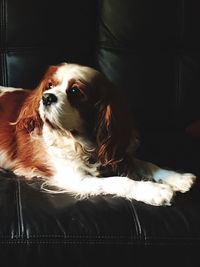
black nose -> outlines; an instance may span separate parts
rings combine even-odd
[[[55,95],[51,93],[45,93],[42,97],[42,99],[43,105],[47,106],[53,104],[51,103],[56,103],[57,102],[57,98],[56,95]]]

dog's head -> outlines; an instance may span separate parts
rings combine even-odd
[[[41,131],[44,124],[56,131],[67,131],[76,136],[78,135],[84,138],[90,138],[95,144],[98,157],[103,165],[110,166],[114,169],[118,163],[124,161],[132,138],[132,123],[130,113],[125,98],[115,86],[103,75],[92,68],[73,64],[63,63],[59,65],[49,67],[40,84],[33,92],[25,104],[18,118],[18,126],[25,129],[30,132],[36,128]]]

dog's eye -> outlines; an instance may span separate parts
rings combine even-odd
[[[68,94],[69,94],[74,97],[82,97],[83,94],[82,94],[80,90],[77,86],[74,86],[68,89]]]
[[[47,89],[52,89],[53,87],[53,85],[50,81],[47,85]]]
[[[85,99],[85,95],[78,87],[74,85],[75,86],[73,86],[67,90],[67,93],[69,100],[74,101],[83,101]]]

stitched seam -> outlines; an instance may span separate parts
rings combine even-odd
[[[3,44],[1,48],[0,48],[2,52],[8,53],[11,52],[18,52],[23,53],[23,52],[25,53],[30,50],[34,50],[38,51],[38,49],[45,50],[47,49],[52,50],[59,49],[63,49],[65,48],[63,44],[63,47],[61,43],[61,45],[56,44],[58,45],[41,44],[38,45],[17,45],[13,46],[11,45],[7,46],[3,46]]]
[[[8,81],[7,76],[8,78],[7,71],[7,64],[6,55],[4,52],[2,55],[2,82],[4,86],[8,86]]]
[[[3,13],[4,7],[4,0],[2,0],[0,3],[0,30],[1,28],[0,36],[1,46],[5,45],[4,44],[3,42],[4,40],[4,30],[3,32],[4,28],[4,11]]]
[[[0,242],[0,245],[5,244],[11,244],[15,245],[20,244],[72,244],[76,245],[80,244],[104,244],[123,245],[138,245],[142,246],[159,245],[167,246],[172,245],[176,246],[178,244],[182,246],[183,245],[198,245],[199,247],[200,241],[200,240],[175,240],[177,241],[172,240],[171,242],[164,242],[163,240],[159,241],[159,240],[155,242],[149,241],[139,242],[138,244],[137,240],[116,240],[118,241],[110,240],[84,240],[86,239],[80,240],[25,240],[21,239],[23,240],[5,240]]]
[[[29,235],[29,238],[26,239],[33,238],[61,238],[65,239],[72,238],[80,238],[78,239],[85,238],[89,238],[106,239],[115,239],[113,240],[120,239],[130,239],[130,236],[120,235],[88,235],[87,234],[85,235],[69,234],[69,235],[45,234],[37,234],[33,235]],[[1,235],[0,238],[10,238],[10,236],[8,235]],[[135,240],[137,239],[136,237]]]
[[[21,192],[20,181],[18,180],[16,180],[16,204],[17,214],[18,230],[18,235],[17,237],[23,238],[24,229],[23,224],[22,206],[21,201]]]
[[[22,240],[28,240],[32,238],[34,239],[41,238],[60,238],[64,240],[65,239],[75,238],[79,239],[83,238],[94,239],[107,239],[118,240],[116,239],[136,240],[141,241],[139,240],[142,240],[137,237],[130,236],[116,235],[78,235],[74,234],[68,235],[62,236],[64,235],[48,234],[37,234],[35,235],[29,235],[29,238]],[[200,237],[198,236],[197,238],[196,236],[192,237],[185,237],[175,236],[169,237],[167,236],[162,238],[152,237],[145,237],[145,241],[150,241],[148,242],[155,241],[168,241],[173,240],[181,241],[189,241],[193,240],[196,241],[200,241]],[[0,238],[10,238],[10,236],[6,235],[1,235]],[[17,238],[14,238],[10,240],[17,240]]]
[[[3,39],[3,5],[4,1],[2,0],[0,3],[0,42],[1,46],[0,51],[2,54]],[[1,70],[1,84],[3,84],[3,69],[1,65],[0,72]],[[2,65],[2,55],[0,58],[1,64]]]
[[[129,205],[131,212],[132,219],[134,220],[134,221],[136,232],[138,239],[142,239],[142,229],[140,221],[136,210],[133,204],[130,203]]]
[[[1,3],[1,13],[0,11],[1,18],[0,23],[1,23],[0,27],[1,35],[1,45],[2,47],[1,52],[2,54],[1,59],[1,63],[2,67],[1,70],[2,84],[5,86],[9,85],[8,84],[7,66],[7,64],[5,51],[6,39],[7,21],[7,2],[4,0],[2,0]]]

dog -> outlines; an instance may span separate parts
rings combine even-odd
[[[190,173],[179,173],[175,171],[162,169],[152,163],[143,161],[134,157],[138,142],[138,138],[132,122],[132,117],[125,98],[121,90],[117,89],[102,73],[90,67],[82,66],[77,64],[61,63],[61,64],[49,67],[38,86],[33,90],[5,87],[0,87],[0,168],[10,170],[15,174],[30,179],[37,178],[42,179],[42,188],[50,192],[68,192],[80,199],[98,195],[110,195],[127,199],[141,201],[148,204],[157,206],[166,205],[171,205],[175,192],[179,191],[183,193],[189,190],[195,181],[195,175]]]

